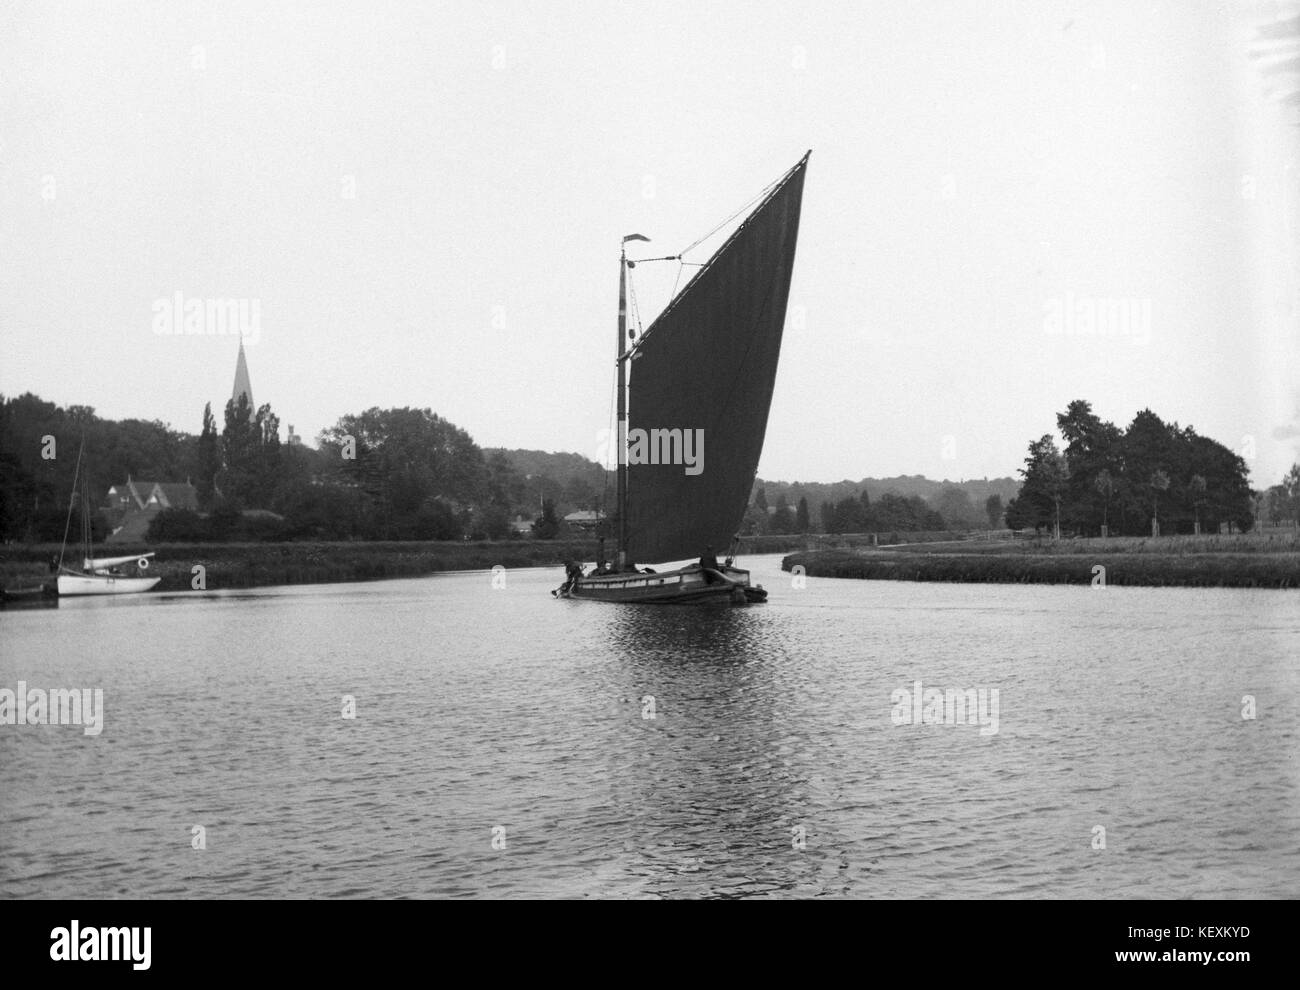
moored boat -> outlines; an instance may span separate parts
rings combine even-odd
[[[162,580],[158,577],[130,577],[105,574],[89,574],[61,573],[57,578],[58,595],[63,596],[88,595],[106,595],[136,593],[149,591]]]
[[[59,557],[57,583],[57,593],[61,596],[108,595],[139,593],[149,591],[161,581],[160,577],[129,576],[121,571],[121,566],[133,563],[140,573],[149,568],[154,552],[109,558],[95,558],[92,549],[91,518],[88,482],[80,470],[84,448],[84,440],[78,456],[63,543]],[[82,478],[80,519],[81,523],[82,569],[78,570],[64,565],[63,560],[67,550],[67,539],[70,528],[72,509],[78,497],[77,479]]]

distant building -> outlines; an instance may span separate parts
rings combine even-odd
[[[302,446],[302,438],[294,430],[293,424],[288,425],[287,443],[292,446]]]
[[[603,518],[600,512],[587,510],[580,510],[567,514],[563,520],[573,529],[584,532],[594,532]]]
[[[103,508],[112,529],[106,543],[137,543],[144,541],[150,522],[164,509],[187,509],[195,512],[199,508],[197,491],[189,481],[179,482],[136,481],[128,477],[127,482],[110,486],[107,495],[107,503]]]

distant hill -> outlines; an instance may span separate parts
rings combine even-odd
[[[795,508],[801,497],[806,497],[814,515],[823,501],[837,502],[848,497],[857,497],[864,488],[874,501],[889,491],[904,496],[919,495],[933,507],[940,508],[941,494],[947,488],[957,487],[967,495],[973,512],[982,517],[984,504],[991,494],[1000,494],[1004,505],[1018,493],[1020,482],[1012,478],[949,480],[936,481],[920,475],[884,478],[867,478],[857,481],[846,480],[832,483],[810,483],[755,480],[751,502],[760,487],[764,488],[768,507],[775,507],[778,496],[784,494],[791,508]],[[593,507],[590,502],[605,495],[606,481],[612,498],[615,476],[593,460],[576,453],[553,453],[535,450],[484,448],[486,457],[500,450],[520,475],[529,477],[535,505],[540,493],[554,499],[566,510]]]
[[[968,479],[957,482],[947,480],[935,481],[919,475],[884,478],[867,478],[857,481],[846,480],[832,483],[808,483],[755,480],[751,501],[760,487],[765,488],[765,497],[769,507],[775,506],[778,496],[783,494],[793,510],[801,497],[807,498],[811,512],[815,513],[823,501],[837,502],[848,497],[857,497],[864,488],[873,501],[889,491],[904,496],[919,495],[933,506],[937,506],[941,492],[948,487],[956,487],[965,492],[975,508],[981,511],[987,498],[994,493],[1000,495],[1004,505],[1017,494],[1021,482],[1009,477],[990,479]]]
[[[532,505],[537,505],[542,497],[555,500],[562,514],[578,509],[595,509],[605,494],[607,472],[600,464],[580,454],[566,452],[554,453],[536,450],[496,448],[484,448],[484,455],[488,457],[498,452],[505,456],[515,471],[526,480],[526,486]],[[614,477],[612,472],[608,472],[609,490],[613,491]]]

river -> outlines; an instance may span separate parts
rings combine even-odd
[[[463,573],[372,583],[66,600],[57,608],[0,613],[0,689],[102,688],[102,732],[73,725],[0,724],[0,897],[857,897],[1295,897],[1300,895],[1300,670],[1300,594],[1279,591],[957,584],[811,579],[798,588],[773,555],[747,559],[771,601],[747,608],[640,607],[553,600],[559,568]],[[970,714],[911,703],[917,683],[974,701]]]

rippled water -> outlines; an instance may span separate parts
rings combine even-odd
[[[812,579],[796,590],[774,555],[746,561],[772,592],[770,604],[743,609],[625,607],[551,599],[559,569],[509,571],[502,590],[483,572],[379,583],[63,602],[57,610],[0,613],[0,686],[103,688],[105,729],[94,738],[71,726],[0,726],[0,897],[313,897],[558,896],[1147,897],[1300,895],[1300,739],[1300,596],[1290,592],[892,583]],[[894,725],[890,695],[921,680],[925,687],[999,689],[998,733],[985,736],[976,725]],[[1258,718],[1242,719],[1243,695],[1256,698]],[[341,718],[343,695],[356,697],[356,719]],[[204,826],[206,850],[192,849],[194,825]]]

